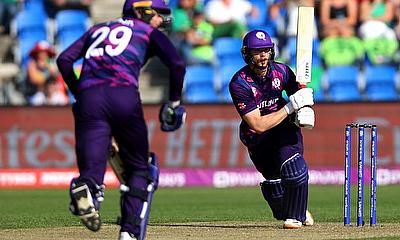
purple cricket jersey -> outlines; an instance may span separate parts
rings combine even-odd
[[[230,93],[234,104],[241,117],[259,107],[262,116],[270,113],[275,112],[282,108],[287,103],[282,95],[282,91],[285,90],[288,96],[296,92],[299,88],[295,75],[291,69],[285,64],[274,62],[269,63],[269,70],[266,77],[257,76],[247,65],[235,73],[231,80],[229,87]],[[250,147],[257,145],[260,136],[273,132],[277,134],[285,134],[286,131],[276,131],[275,129],[289,128],[292,132],[294,123],[287,118],[275,127],[262,134],[258,134],[250,128],[248,124],[243,119],[240,125],[240,138],[245,146]],[[274,141],[272,137],[270,141]]]
[[[138,82],[140,70],[149,58],[156,55],[170,69],[170,85],[169,100],[175,101],[180,99],[185,70],[183,61],[170,41],[162,32],[139,20],[132,18],[120,18],[112,21],[98,24],[92,27],[68,48],[60,54],[57,60],[57,64],[69,88],[74,92],[83,90],[92,86],[106,84],[110,86],[133,86],[138,88],[139,84]],[[73,70],[73,63],[82,57],[84,60],[80,78],[77,79]]]
[[[124,173],[124,180],[131,190],[130,194],[122,194],[121,209],[121,232],[128,232],[140,236],[145,232],[151,201],[152,191],[148,190],[154,176],[150,174],[148,133],[139,92],[139,75],[141,69],[149,58],[157,55],[169,70],[169,100],[175,101],[180,99],[185,71],[185,64],[170,40],[162,32],[139,20],[132,18],[125,17],[93,26],[59,56],[57,60],[57,64],[64,80],[76,98],[73,109],[75,123],[76,155],[81,180],[92,179],[98,186],[103,183],[108,160],[110,156],[111,138],[115,139],[119,148],[119,155],[123,163]],[[72,65],[80,58],[84,59],[81,73],[78,80]],[[139,219],[139,223],[131,222]]]
[[[185,71],[185,64],[172,43],[164,33],[137,19],[126,17],[98,24],[92,27],[70,46],[61,53],[57,60],[57,64],[64,80],[77,100],[73,105],[77,158],[80,175],[94,179],[100,185],[103,181],[111,142],[111,135],[115,138],[120,148],[120,154],[127,169],[143,170],[148,168],[148,155],[149,151],[147,127],[145,121],[138,86],[140,70],[151,56],[158,56],[169,70],[169,100],[175,101],[180,99]],[[75,75],[73,64],[80,58],[84,59],[79,80]]]

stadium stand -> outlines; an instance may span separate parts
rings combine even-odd
[[[215,71],[213,67],[208,65],[197,65],[193,66],[188,66],[186,70],[184,91],[185,97],[186,102],[193,103],[209,103],[218,102],[219,98],[215,90],[214,83],[214,79]]]
[[[35,44],[37,42],[43,40],[48,40],[48,24],[47,17],[44,11],[37,7],[32,7],[24,10],[18,13],[15,19],[12,24],[11,28],[11,35],[15,38],[17,42],[14,46],[14,55],[16,63],[20,64],[22,69],[25,69],[28,58],[29,52]]]
[[[36,12],[40,14],[44,14],[45,12],[45,5],[44,0],[27,0],[29,1],[24,1],[24,10],[27,11],[32,12]]]
[[[229,61],[233,59],[242,59],[240,49],[242,45],[242,40],[240,39],[229,37],[221,37],[223,38],[218,38],[214,40],[213,46],[215,50],[215,53],[217,58],[217,62],[221,65],[225,64],[225,61]]]
[[[249,16],[247,19],[247,25],[248,29],[263,28],[268,28],[271,37],[275,36],[275,26],[273,21],[269,21],[267,11],[263,10],[268,8],[268,4],[266,0],[250,0],[250,1],[259,11],[257,16]]]
[[[327,91],[329,100],[336,102],[351,101],[361,101],[362,97],[361,93],[359,89],[359,79],[360,73],[359,69],[355,66],[351,65],[345,66],[332,66],[328,68],[324,76],[325,80],[325,87]]]
[[[232,102],[232,100],[229,91],[229,84],[232,77],[235,73],[237,71],[242,67],[244,66],[243,62],[242,64],[229,64],[223,65],[219,68],[218,77],[218,83],[220,91],[221,99],[222,102]]]
[[[378,65],[374,66],[367,66],[364,73],[365,81],[365,92],[367,96],[367,100],[372,101],[395,101],[399,99],[399,95],[397,90],[398,82],[398,74],[395,67],[386,65]]]
[[[313,67],[313,81],[310,87],[314,88],[315,102],[338,101],[398,101],[400,87],[398,83],[400,52],[398,48],[391,67],[372,64],[362,44],[356,44],[363,50],[361,58],[357,55],[351,66],[335,66],[337,62],[342,63],[349,58],[349,47],[341,47],[336,50],[327,47],[327,42],[324,43],[323,29],[317,29],[321,31],[319,36],[314,42]],[[90,24],[108,20],[120,16],[123,0],[112,1],[102,0],[95,0],[91,7],[91,17],[75,12],[71,14],[68,10],[58,12],[59,16],[55,17],[52,23],[44,11],[44,0],[28,0],[23,3],[20,11],[16,16],[12,24],[11,35],[13,40],[12,63],[18,65],[20,69],[19,74],[23,73],[29,51],[37,41],[46,40],[57,47],[57,52],[59,52],[80,35]],[[190,81],[197,78],[189,67],[186,76],[188,83],[185,87],[183,99],[190,103],[213,102],[231,102],[227,87],[232,74],[244,65],[240,51],[241,39],[219,38],[213,40],[213,45],[216,55],[216,61],[211,65],[207,67],[209,74],[206,83],[198,90],[198,84],[191,85]],[[277,1],[273,0],[249,0],[261,10],[258,16],[249,17],[247,23],[248,29],[259,28],[267,30],[276,42],[277,61],[284,62],[291,66],[295,66],[295,38],[285,35],[285,28],[288,22],[278,23],[271,19],[267,8]],[[141,75],[140,86],[144,103],[158,103],[166,99],[167,91],[165,85],[168,75],[158,64],[148,64]],[[280,12],[282,16],[281,20],[287,18],[288,11],[281,7]],[[167,3],[171,6],[176,5],[176,0],[171,0]],[[5,96],[10,95],[5,89],[0,89]],[[0,104],[14,104],[5,99]],[[320,12],[316,13],[316,19],[319,23]],[[335,57],[330,58],[327,54],[333,52]],[[357,30],[354,39],[360,39]],[[199,0],[204,5],[208,0]],[[318,11],[320,2],[316,1]],[[339,56],[339,60],[331,61]],[[199,68],[205,68],[201,64]],[[3,80],[6,77],[0,76]]]
[[[282,58],[284,59],[285,63],[289,64],[291,66],[295,66],[296,64],[296,37],[289,37],[285,46],[284,47],[284,51],[282,51]],[[317,66],[318,67],[322,65],[322,60],[318,52],[319,50],[320,42],[318,38],[313,39],[313,57],[312,62],[313,66]]]
[[[73,42],[87,30],[89,25],[89,17],[86,11],[80,10],[62,10],[57,13],[55,17],[55,29],[57,42],[59,45],[60,51],[64,49]]]

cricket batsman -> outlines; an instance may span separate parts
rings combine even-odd
[[[148,132],[144,117],[140,95],[138,88],[140,71],[149,58],[157,55],[169,70],[169,102],[164,104],[160,111],[161,131],[175,131],[184,123],[185,109],[180,104],[180,100],[185,70],[184,62],[170,40],[158,28],[167,27],[171,20],[169,16],[171,11],[162,0],[145,1],[141,0],[125,0],[122,17],[114,20],[95,25],[57,57],[57,64],[64,80],[77,101],[72,106],[75,124],[76,154],[80,177],[72,179],[70,187],[70,211],[80,218],[85,226],[92,231],[98,231],[101,225],[100,212],[100,204],[104,198],[104,176],[110,153],[112,136],[118,146],[118,153],[123,171],[121,192],[120,240],[144,239],[153,195],[158,185],[159,170],[155,153],[149,153]],[[74,73],[73,64],[80,58],[84,59],[81,73],[78,79]]]
[[[304,225],[313,225],[314,221],[311,215],[307,210],[308,194],[308,167],[303,155],[303,141],[300,127],[314,128],[314,111],[310,106],[314,105],[312,89],[300,87],[292,70],[286,65],[274,61],[274,44],[267,32],[260,30],[252,30],[245,35],[241,50],[244,61],[248,64],[235,73],[230,82],[229,89],[234,104],[242,120],[240,127],[240,138],[242,142],[248,149],[249,155],[257,170],[262,174],[265,179],[261,184],[261,192],[270,207],[275,218],[284,221],[283,227],[289,229],[300,228]],[[284,89],[288,95],[290,100],[287,102],[281,94]]]

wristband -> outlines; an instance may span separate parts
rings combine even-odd
[[[289,116],[291,114],[294,112],[294,108],[291,102],[287,103],[284,107],[284,108]]]

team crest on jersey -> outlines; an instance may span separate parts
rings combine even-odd
[[[276,90],[281,90],[282,88],[281,80],[278,78],[274,78],[272,82],[272,88]]]
[[[245,103],[238,103],[238,108],[241,110],[245,109],[246,107]]]

